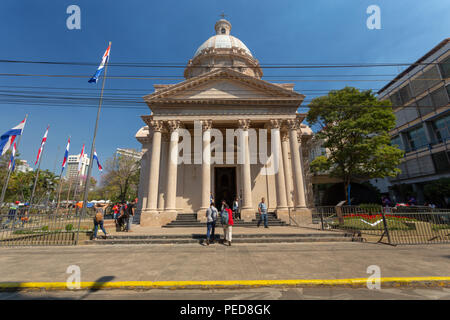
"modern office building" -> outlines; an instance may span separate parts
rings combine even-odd
[[[423,188],[426,183],[444,177],[450,177],[450,110],[449,106],[450,96],[450,37],[440,43],[396,77],[378,92],[380,101],[389,99],[392,103],[396,118],[396,127],[390,132],[392,144],[398,145],[406,153],[399,167],[402,172],[396,178],[371,180],[385,193],[387,188],[396,201],[404,201],[399,195],[394,192],[396,184],[411,184],[419,202],[424,202]]]
[[[80,154],[76,155],[69,155],[67,162],[66,178],[68,179],[73,178],[77,178],[78,176],[79,166],[80,168],[79,177],[82,177],[87,175],[87,173],[89,165],[89,156],[85,153],[81,159],[81,166],[80,163]]]

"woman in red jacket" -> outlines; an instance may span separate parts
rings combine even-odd
[[[234,224],[232,216],[232,212],[227,203],[225,201],[223,202],[224,208],[222,212],[226,211],[228,216],[228,220],[227,223],[223,223],[224,235],[224,245],[227,241],[228,243],[228,245],[231,246],[232,236],[232,227]]]

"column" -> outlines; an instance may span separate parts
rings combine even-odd
[[[152,150],[150,167],[148,180],[149,184],[147,202],[147,206],[146,211],[155,212],[157,211],[157,204],[159,181],[159,169],[160,165],[161,145],[161,131],[163,126],[163,122],[159,120],[151,120],[149,125],[153,130]]]
[[[288,133],[284,131],[281,134],[282,152],[284,171],[286,190],[287,204],[289,208],[290,208],[294,207],[293,198],[293,188],[292,173],[291,164],[289,158],[289,140]]]
[[[202,129],[203,133],[202,146],[202,189],[201,206],[200,210],[204,213],[210,204],[211,182],[211,148],[210,144],[211,138],[211,134],[212,120],[202,120]],[[218,206],[217,202],[215,205]]]
[[[276,186],[277,202],[277,211],[287,211],[286,190],[285,185],[284,166],[282,157],[281,142],[280,134],[281,120],[270,120],[271,130],[273,131],[271,134],[272,154],[273,155],[272,159],[277,162],[277,166],[274,167],[279,169],[275,173]]]
[[[164,211],[165,205],[165,199],[167,184],[167,162],[170,137],[166,129],[163,129],[162,133],[161,156],[160,173],[159,177],[160,180],[158,192],[158,211],[160,212]]]
[[[170,137],[169,151],[168,155],[167,168],[167,181],[166,188],[165,211],[176,212],[176,196],[177,178],[178,156],[178,148],[179,134],[178,130],[180,126],[181,122],[178,120],[172,120],[168,122],[168,126]]]
[[[291,151],[291,156],[293,171],[294,183],[295,205],[295,209],[301,209],[306,208],[306,203],[305,198],[303,176],[301,159],[299,151],[298,134],[298,130],[300,130],[300,125],[298,121],[292,119],[287,121],[289,129],[289,136]]]
[[[250,122],[249,118],[244,120],[239,120],[239,127],[243,130],[242,135],[243,139],[242,144],[243,159],[242,170],[242,180],[243,198],[241,214],[244,219],[246,211],[249,213],[255,213],[255,210],[252,205],[251,180],[251,171],[250,162],[248,130],[250,126]]]

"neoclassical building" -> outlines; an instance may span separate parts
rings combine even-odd
[[[223,200],[230,204],[237,196],[241,204],[241,215],[244,220],[254,219],[258,204],[264,196],[270,212],[276,212],[277,216],[287,222],[294,220],[306,222],[311,221],[312,190],[306,163],[308,158],[308,142],[312,135],[311,129],[302,123],[306,115],[297,112],[305,96],[293,90],[294,84],[268,82],[261,79],[263,73],[259,63],[242,41],[231,35],[231,23],[222,18],[215,25],[215,34],[200,46],[184,71],[185,80],[176,84],[154,85],[155,92],[144,97],[151,111],[150,115],[141,116],[146,125],[136,133],[136,138],[142,145],[143,156],[141,162],[138,210],[141,226],[162,226],[175,219],[178,213],[199,213],[198,218],[203,220],[212,195],[217,205]]]

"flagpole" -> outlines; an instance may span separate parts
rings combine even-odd
[[[38,167],[36,173],[36,177],[34,183],[32,192],[29,204],[29,212],[31,215],[32,203],[36,187],[37,182],[38,180],[40,169],[41,162],[43,155],[45,147],[46,141],[45,141],[43,146],[42,147],[41,153],[39,158]],[[47,131],[49,127],[48,125],[47,129]]]
[[[107,69],[109,60],[108,58],[105,63],[105,70],[104,75],[102,81],[102,86],[100,98],[99,103],[94,131],[92,144],[90,152],[90,158],[86,180],[84,192],[82,209],[80,217],[78,227],[78,231],[81,224],[81,217],[83,217],[86,212],[89,185],[92,169],[93,158],[95,147],[95,143],[98,126],[99,118],[102,104],[105,81],[107,73]],[[78,244],[78,238],[79,232],[77,232],[76,244]],[[109,46],[111,46],[111,42],[109,42]]]
[[[6,180],[3,186],[1,195],[0,200],[0,207],[2,207],[4,203],[4,199],[9,182],[12,171],[13,166],[11,164],[11,168],[8,171],[7,179]],[[24,124],[23,130],[22,128],[21,133],[17,142],[16,149],[16,153],[18,153],[18,151],[21,139],[25,126]],[[28,115],[27,113],[25,119],[25,125],[27,120]],[[13,160],[14,162],[15,160],[15,155]]]
[[[62,176],[64,168],[64,165],[61,169],[60,175],[59,178],[58,194],[57,199],[56,214],[58,214],[59,209],[60,199],[62,187]],[[70,135],[69,137],[69,143],[70,141]],[[66,150],[67,152],[67,149]],[[67,157],[68,159],[68,156]]]

